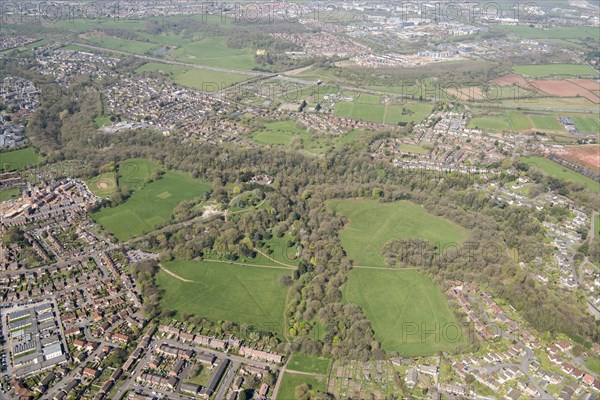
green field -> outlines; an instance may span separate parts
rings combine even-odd
[[[122,241],[150,232],[158,226],[168,222],[176,205],[186,200],[190,200],[205,193],[211,186],[207,183],[194,179],[190,175],[175,171],[167,171],[162,178],[146,185],[135,191],[127,201],[115,207],[104,208],[92,215],[93,219]]]
[[[546,64],[542,65],[524,65],[514,66],[513,69],[516,73],[534,78],[555,77],[582,77],[584,76],[597,77],[598,73],[593,69],[587,65],[575,64]]]
[[[293,353],[287,365],[287,369],[290,370],[316,374],[327,375],[329,370],[330,363],[330,359],[313,356],[301,353]]]
[[[96,195],[104,198],[110,196],[116,192],[117,186],[114,172],[107,172],[98,175],[90,179],[86,182],[90,191]]]
[[[254,56],[257,49],[239,49],[227,47],[225,37],[211,37],[189,43],[186,43],[168,53],[167,58],[189,63],[235,69],[240,70],[251,70],[258,65],[254,61]]]
[[[314,395],[309,398],[316,398],[316,394],[326,392],[326,387],[327,379],[324,377],[312,377],[314,376],[296,374],[285,372],[277,398],[283,400],[293,400],[298,398],[295,395],[295,388],[299,385],[306,383],[314,394]]]
[[[441,244],[460,243],[467,239],[468,235],[467,230],[443,218],[429,214],[424,208],[414,203],[403,201],[388,203],[380,203],[371,199],[351,199],[347,200],[333,200],[328,202],[329,209],[342,214],[348,218],[349,223],[343,230],[340,235],[341,242],[349,257],[354,261],[355,265],[373,267],[383,267],[387,266],[381,251],[385,244],[393,239],[406,238],[415,238]]]
[[[291,271],[282,269],[241,266],[223,263],[178,260],[165,264],[165,268],[183,278],[194,282],[185,282],[162,271],[157,276],[159,285],[164,291],[161,303],[163,308],[173,310],[179,313],[196,314],[215,321],[224,320],[249,324],[255,327],[277,332],[281,336],[284,320],[284,311],[287,288],[281,286],[277,281],[278,277]]]
[[[38,156],[35,151],[32,147],[28,147],[22,149],[0,153],[0,164],[4,172],[11,171],[15,171],[22,170],[43,160],[43,157]]]
[[[545,116],[529,115],[530,118],[534,124],[536,129],[543,130],[547,130],[560,131],[564,132],[565,130],[556,117],[550,116]]]
[[[361,306],[365,314],[371,322],[377,339],[385,351],[396,351],[405,356],[431,355],[439,351],[450,351],[466,340],[458,323],[448,307],[444,296],[427,276],[416,270],[388,270],[354,269],[349,273],[348,280],[343,289],[343,297],[345,301]]]
[[[148,53],[160,47],[158,44],[154,43],[134,40],[130,40],[109,36],[87,36],[86,41],[93,45],[100,47],[137,54],[143,54]]]
[[[510,120],[504,115],[495,113],[485,116],[476,117],[472,118],[468,126],[470,128],[485,129],[489,130],[506,131],[511,130]]]
[[[119,163],[118,170],[118,186],[128,190],[134,191],[142,188],[152,173],[160,168],[154,161],[146,159],[128,159]]]
[[[405,144],[401,144],[400,146],[400,150],[404,152],[407,152],[419,154],[428,154],[428,150],[422,147],[417,145]]]
[[[93,119],[94,125],[97,127],[95,128],[100,128],[104,126],[108,126],[112,124],[112,121],[111,121],[109,116],[103,115],[98,115]]]
[[[581,39],[589,39],[597,41],[600,40],[600,33],[597,29],[593,28],[561,27],[552,27],[544,29],[536,28],[525,25],[497,25],[494,29],[515,34],[516,35],[523,38],[540,39],[566,39],[570,40]]]
[[[586,187],[593,192],[600,193],[600,183],[597,182],[589,178],[566,168],[555,162],[543,157],[521,157],[520,160],[531,165],[535,166],[534,168],[543,172],[551,176],[582,185]]]
[[[297,127],[295,122],[290,120],[278,121],[265,123],[265,128],[250,135],[250,139],[256,143],[261,145],[280,146],[292,149],[303,150],[308,153],[317,154],[322,154],[333,147],[344,144],[357,138],[361,132],[356,130],[344,136],[332,138],[320,138],[312,137],[307,130]]]
[[[0,190],[0,201],[3,201],[15,199],[19,198],[21,194],[21,190],[16,188],[12,188],[14,189],[8,189]]]
[[[575,124],[576,127],[579,132],[594,133],[600,133],[600,121],[596,118],[571,118]]]
[[[405,123],[412,122],[418,123],[422,121],[430,115],[433,109],[433,105],[429,103],[417,103],[409,102],[402,104],[381,104],[372,102],[376,96],[362,97],[366,95],[361,95],[352,102],[340,102],[336,104],[334,112],[335,115],[347,117],[355,119],[390,124],[395,125],[401,122]]]
[[[179,85],[207,92],[215,92],[231,85],[248,79],[248,76],[217,71],[207,70],[176,65],[158,63],[150,62],[136,69],[136,73],[159,71],[168,75],[170,80]]]
[[[593,372],[598,375],[600,375],[600,357],[590,356],[585,359],[587,368],[591,370]]]

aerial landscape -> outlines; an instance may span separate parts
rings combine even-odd
[[[600,400],[600,0],[481,1],[323,0],[244,1],[148,0],[0,1],[0,400],[142,400],[146,399],[277,400],[523,399]]]

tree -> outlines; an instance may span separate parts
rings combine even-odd
[[[16,244],[21,246],[25,243],[25,239],[24,234],[21,228],[12,226],[8,228],[4,234],[3,239],[3,244],[6,245]]]
[[[303,383],[297,386],[296,387],[294,393],[297,400],[306,400],[309,398],[310,392],[310,388],[308,384],[304,383]]]

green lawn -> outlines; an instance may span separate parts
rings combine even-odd
[[[428,150],[420,146],[408,144],[401,144],[400,147],[401,151],[414,153],[419,154],[428,154]]]
[[[557,118],[553,116],[544,116],[530,115],[530,117],[535,126],[536,129],[543,130],[565,131],[564,127],[560,124]]]
[[[143,54],[148,53],[161,46],[155,43],[133,40],[122,39],[120,38],[108,36],[90,36],[85,39],[91,44],[100,47],[116,50],[137,54]]]
[[[579,132],[600,133],[600,124],[598,118],[572,118],[573,122],[574,122],[576,127]]]
[[[118,186],[128,190],[134,191],[142,188],[150,176],[154,171],[159,169],[159,167],[154,161],[146,159],[129,159],[120,162],[118,166]]]
[[[245,75],[234,74],[209,70],[205,70],[189,67],[151,62],[143,65],[135,70],[139,73],[155,71],[160,71],[168,75],[170,80],[179,85],[207,92],[214,92],[239,82],[246,81],[249,77]]]
[[[86,182],[90,191],[96,195],[104,198],[110,196],[116,192],[117,186],[114,172],[107,172],[98,175],[90,179]]]
[[[97,129],[98,128],[105,126],[108,126],[112,124],[112,121],[111,121],[109,116],[103,115],[97,115],[93,120],[94,123]]]
[[[512,129],[518,131],[524,130],[528,130],[532,128],[531,123],[528,117],[521,112],[512,110],[506,110],[506,114],[509,118]]]
[[[486,129],[490,130],[507,131],[512,129],[509,119],[504,114],[500,113],[491,113],[488,115],[475,117],[471,119],[468,126],[471,128]]]
[[[327,391],[326,385],[327,381],[325,377],[321,378],[305,375],[296,374],[285,372],[277,398],[283,400],[294,400],[298,398],[295,395],[295,388],[299,385],[306,383],[314,394],[314,395],[309,398],[316,398],[316,393],[323,393]]]
[[[441,245],[453,243],[460,243],[467,239],[468,231],[460,226],[440,217],[430,214],[422,207],[412,202],[404,201],[389,203],[380,203],[371,199],[350,199],[346,200],[333,200],[328,202],[329,208],[346,216],[350,222],[340,234],[341,242],[348,255],[356,265],[374,267],[385,267],[386,263],[382,254],[382,250],[385,244],[393,239],[404,238],[415,238],[427,240]]]
[[[186,43],[168,53],[167,58],[189,63],[235,69],[240,70],[251,70],[258,65],[254,61],[254,57],[257,49],[239,49],[227,47],[226,38],[222,37],[211,37],[189,43]]]
[[[597,77],[598,73],[593,69],[587,65],[583,64],[545,64],[543,65],[524,65],[514,66],[513,70],[519,74],[528,76],[533,78],[556,77],[571,77],[586,76]]]
[[[521,161],[535,166],[535,170],[539,170],[551,176],[582,185],[586,187],[593,192],[600,193],[600,183],[597,182],[589,178],[566,168],[555,162],[543,157],[521,157]]]
[[[586,358],[586,364],[587,368],[591,370],[593,372],[598,375],[600,375],[600,358],[598,357],[591,356]]]
[[[433,109],[433,105],[429,103],[423,103],[409,102],[401,104],[384,104],[374,103],[373,101],[376,96],[364,97],[361,95],[352,102],[340,102],[336,104],[334,114],[360,120],[370,121],[395,125],[401,122],[413,122],[418,123],[428,117]]]
[[[326,375],[328,374],[330,363],[330,359],[313,356],[301,353],[293,353],[287,365],[287,369],[295,371],[317,374]]]
[[[343,297],[346,302],[359,304],[371,322],[377,339],[385,351],[396,351],[405,356],[431,355],[439,351],[451,351],[459,344],[467,341],[447,304],[444,296],[427,276],[416,270],[390,270],[354,269],[349,273],[348,280],[343,289]]]
[[[0,190],[0,201],[3,201],[15,199],[19,198],[21,194],[21,190],[16,188],[12,188],[14,189],[8,189]]]
[[[251,135],[251,139],[257,143],[263,145],[281,145],[287,147],[291,146],[292,139],[295,135],[303,139],[302,140],[308,139],[309,135],[307,131],[297,127],[295,122],[291,120],[286,120],[274,122],[266,123],[266,129],[256,132]]]
[[[186,200],[190,200],[203,194],[211,188],[210,184],[193,178],[189,175],[181,172],[167,171],[162,178],[146,185],[142,188],[135,191],[127,201],[115,207],[104,208],[92,215],[93,219],[122,241],[138,236],[151,231],[159,225],[168,222],[176,205]]]
[[[291,271],[286,270],[243,266],[221,263],[177,260],[165,264],[165,268],[183,278],[194,282],[184,282],[162,271],[157,276],[159,285],[164,291],[161,303],[163,307],[180,313],[196,314],[215,321],[227,320],[239,323],[246,323],[281,335],[284,322],[284,311],[287,288],[281,286],[277,281],[278,277]]]
[[[0,153],[0,164],[4,172],[11,171],[15,171],[22,170],[43,160],[43,157],[38,156],[35,151],[32,147],[28,147],[22,149]]]

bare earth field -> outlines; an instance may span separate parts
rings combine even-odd
[[[595,172],[600,174],[600,152],[597,145],[590,145],[586,146],[579,146],[569,147],[564,151],[555,153],[557,156],[575,164],[580,165]]]

